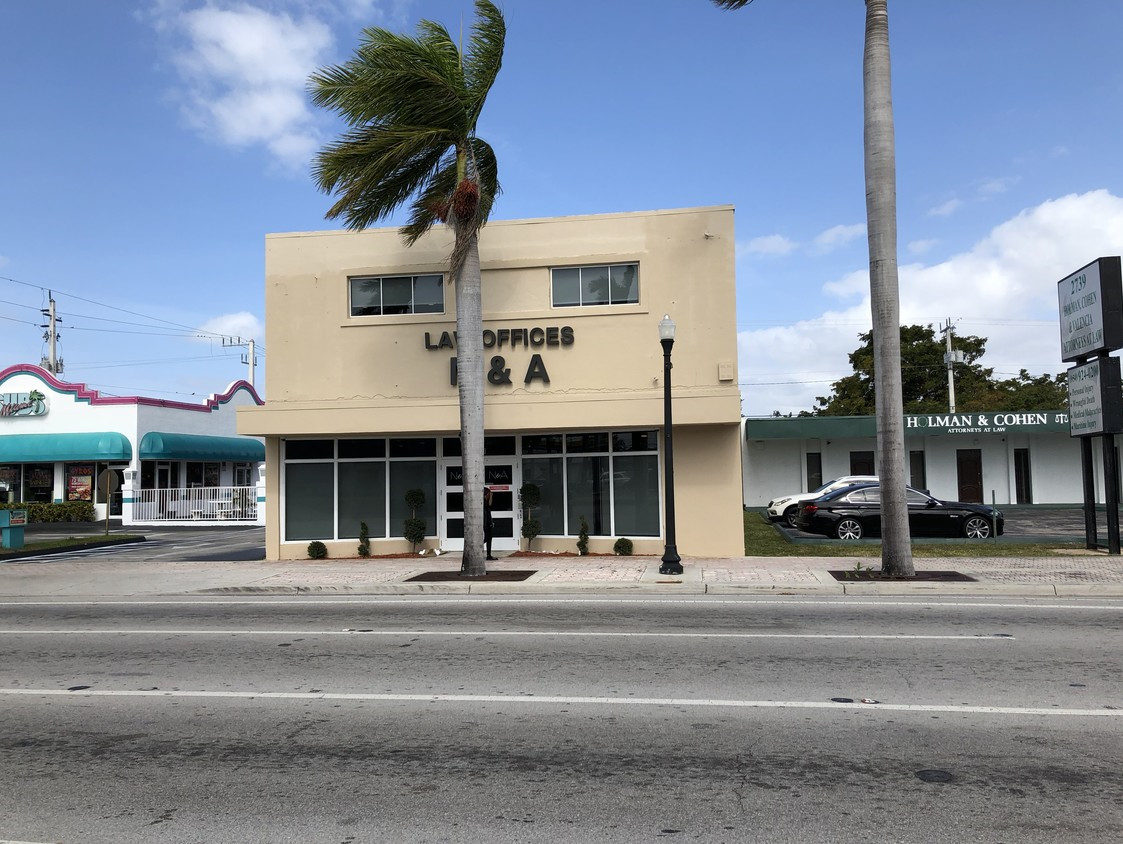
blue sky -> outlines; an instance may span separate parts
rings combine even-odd
[[[336,228],[322,216],[330,203],[307,177],[309,156],[340,127],[308,104],[303,82],[315,67],[346,60],[367,24],[411,32],[421,16],[442,21],[454,32],[473,16],[470,0],[99,0],[0,0],[0,326],[0,364],[38,362],[44,351],[40,314],[50,288],[62,316],[63,377],[114,394],[199,399],[246,375],[242,349],[223,347],[221,336],[254,337],[268,355],[263,323],[263,244],[265,233]],[[507,51],[479,131],[497,150],[503,189],[493,220],[726,204],[736,206],[739,364],[745,414],[809,410],[850,367],[846,358],[869,323],[862,144],[861,70],[864,6],[861,0],[759,0],[739,12],[720,11],[706,0],[506,0]],[[1094,0],[942,0],[890,0],[903,321],[937,324],[952,318],[958,333],[990,337],[985,363],[1001,374],[1060,372],[1055,282],[1095,257],[1123,252],[1123,62],[1119,58],[1123,3]],[[263,360],[255,380],[267,398]]]

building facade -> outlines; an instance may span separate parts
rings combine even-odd
[[[19,364],[0,370],[0,501],[17,502],[93,501],[96,518],[119,517],[126,524],[178,521],[202,522],[234,519],[257,522],[264,446],[259,440],[236,435],[235,408],[263,404],[252,385],[240,380],[201,404],[142,397],[104,396],[82,384],[64,382],[39,366]],[[98,483],[104,472],[113,478],[100,490]]]
[[[495,551],[518,549],[524,516],[518,492],[525,483],[536,486],[541,500],[529,516],[542,525],[532,550],[573,552],[584,520],[591,552],[611,552],[616,538],[630,538],[636,553],[661,553],[664,542],[663,359],[656,326],[666,313],[678,324],[673,351],[673,431],[678,551],[685,556],[743,554],[735,302],[733,208],[714,208],[493,222],[480,233],[485,381],[486,483],[494,491]],[[396,229],[275,234],[266,238],[266,316],[270,397],[264,406],[239,408],[238,431],[264,438],[266,447],[267,558],[304,559],[309,541],[323,540],[332,556],[355,556],[361,524],[367,525],[373,554],[413,551],[404,537],[404,519],[414,516],[426,520],[425,548],[460,549],[463,539],[454,289],[446,276],[452,234],[439,226],[408,249]],[[405,493],[422,489],[425,503],[415,515],[405,503]]]
[[[1071,437],[1067,409],[1011,412],[911,414],[905,416],[905,445],[910,485],[942,499],[991,504],[1082,504],[1083,496],[1080,440]],[[764,506],[771,499],[791,493],[811,491],[834,478],[852,474],[878,474],[875,417],[821,417],[745,418],[743,454],[744,500],[747,507]],[[1104,502],[1102,447],[1098,436],[1093,443],[1097,501]]]

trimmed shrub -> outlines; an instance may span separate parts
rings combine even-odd
[[[583,556],[588,554],[588,543],[589,539],[588,532],[589,527],[586,519],[583,515],[579,517],[579,526],[580,524],[579,537],[577,543],[578,554]]]
[[[614,553],[619,556],[630,556],[633,552],[633,544],[631,540],[625,537],[621,537],[616,540],[613,547]]]
[[[362,520],[360,524],[358,553],[360,557],[369,557],[371,554],[368,525]]]
[[[531,512],[538,507],[540,500],[540,488],[534,483],[524,483],[519,491],[519,497],[523,513],[523,523],[521,529],[522,536],[527,539],[527,549],[529,550],[532,542],[541,532],[541,521],[531,517]]]
[[[327,557],[327,549],[324,543],[320,541],[314,541],[308,544],[307,552],[310,559],[323,559]]]
[[[417,510],[425,504],[425,495],[423,489],[411,489],[406,492],[404,496],[406,504],[411,508],[411,517],[404,520],[403,527],[403,537],[411,543],[415,552],[419,543],[424,542],[427,532],[427,522],[423,519],[417,517]]]
[[[13,502],[0,504],[0,509],[24,509],[28,511],[28,523],[87,522],[94,521],[95,511],[94,504],[90,501],[71,501],[56,503],[32,502]]]

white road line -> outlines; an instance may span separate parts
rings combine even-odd
[[[440,631],[353,629],[341,630],[302,630],[224,629],[216,630],[151,628],[147,629],[20,629],[0,630],[0,636],[13,635],[182,635],[196,636],[217,635],[244,635],[289,637],[306,636],[426,636],[435,637],[468,636],[508,637],[515,636],[618,638],[660,637],[664,638],[737,639],[815,639],[834,640],[839,639],[894,640],[963,640],[1014,641],[1014,636],[991,634],[964,635],[906,634],[831,634],[654,632],[582,631],[526,631],[462,630]]]
[[[0,695],[26,696],[194,698],[247,700],[254,699],[390,702],[428,702],[574,705],[702,707],[768,709],[883,710],[907,712],[1002,715],[1123,718],[1123,709],[1074,709],[1046,707],[1005,707],[958,705],[840,703],[832,701],[790,701],[666,698],[560,696],[420,694],[296,692],[252,692],[187,690],[165,691],[120,690],[0,689]]]
[[[201,605],[292,606],[338,604],[343,605],[399,605],[510,604],[539,605],[547,604],[662,605],[800,606],[850,607],[926,607],[945,608],[1034,609],[1123,611],[1123,599],[1117,604],[1086,604],[1074,603],[1052,604],[1035,603],[1028,599],[1026,603],[996,603],[977,601],[892,600],[850,599],[840,596],[832,600],[814,599],[688,599],[542,598],[459,597],[427,598],[395,595],[358,597],[341,597],[325,595],[320,597],[239,599],[209,598],[161,599],[41,600],[28,601],[12,600],[0,601],[0,606],[10,607],[29,606],[71,607],[76,606],[150,606]]]

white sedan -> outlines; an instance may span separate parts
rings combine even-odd
[[[793,494],[776,498],[768,502],[767,508],[768,518],[772,521],[786,521],[788,525],[794,527],[794,520],[797,514],[801,502],[813,499],[840,488],[856,484],[875,483],[879,480],[877,476],[865,475],[852,475],[837,478],[810,492]]]

